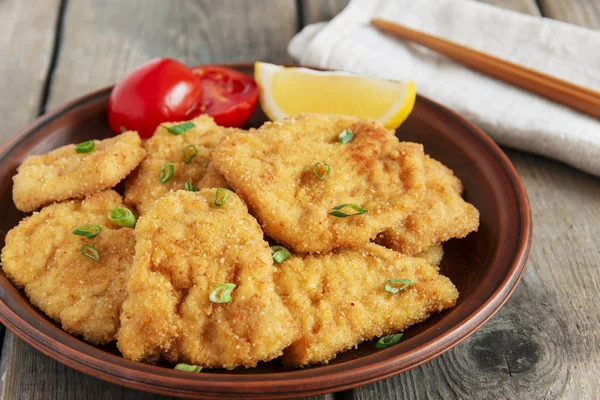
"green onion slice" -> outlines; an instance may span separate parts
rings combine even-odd
[[[200,190],[199,188],[195,186],[191,183],[190,182],[186,182],[185,185],[185,189],[186,191],[197,192]]]
[[[200,372],[202,371],[202,367],[200,366],[187,364],[183,363],[178,363],[173,369],[188,372]]]
[[[191,162],[193,158],[197,155],[197,148],[193,145],[187,145],[183,150],[183,160],[185,164],[187,164]]]
[[[343,131],[338,135],[339,141],[340,142],[343,144],[350,142],[353,138],[353,134],[352,130],[348,129],[346,129]]]
[[[113,223],[119,226],[125,227],[129,227],[133,228],[136,224],[136,218],[132,212],[132,211],[124,207],[120,207],[110,210],[108,214],[108,219]]]
[[[395,294],[407,288],[412,284],[412,280],[408,279],[390,279],[385,283],[384,287],[385,291],[390,293]],[[392,286],[392,284],[398,284],[401,286]]]
[[[231,293],[236,286],[235,284],[231,283],[227,283],[218,286],[210,292],[209,299],[214,303],[228,303],[232,301]]]
[[[326,176],[327,176],[331,169],[330,165],[328,164],[324,164],[320,162],[318,162],[313,166],[312,170],[319,180],[324,180]],[[318,171],[321,170],[321,172]]]
[[[284,261],[291,256],[291,254],[288,249],[280,245],[275,245],[269,247],[273,260],[278,264],[280,264]]]
[[[226,203],[227,200],[229,196],[229,191],[225,189],[219,187],[216,191],[215,200],[214,204],[219,207]]]
[[[375,347],[379,349],[384,349],[390,347],[399,342],[403,335],[403,333],[396,333],[398,334],[393,334],[381,337],[376,344]]]
[[[87,153],[91,152],[94,148],[95,144],[93,140],[89,140],[78,144],[75,147],[76,152],[79,153]]]
[[[95,261],[99,261],[100,260],[100,256],[98,251],[97,250],[94,246],[87,244],[83,244],[85,245],[82,245],[80,250],[81,254]]]
[[[333,207],[332,211],[329,212],[329,214],[338,217],[343,218],[351,216],[359,215],[367,213],[367,210],[357,205],[349,203],[345,203],[347,204],[343,204]],[[349,208],[357,212],[348,214],[342,211],[341,210],[345,208]]]
[[[81,225],[83,226],[79,226],[72,231],[72,234],[83,236],[90,239],[94,238],[100,234],[102,230],[101,226],[95,225]]]
[[[160,125],[164,128],[170,133],[175,135],[179,135],[186,132],[191,129],[195,127],[195,125],[191,122],[185,122],[180,124],[172,126]]]
[[[174,172],[174,166],[172,162],[167,162],[161,167],[160,172],[159,182],[161,183],[165,183],[169,181],[172,177]]]

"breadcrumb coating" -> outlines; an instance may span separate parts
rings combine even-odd
[[[438,269],[421,259],[408,257],[370,242],[362,247],[350,249],[338,249],[329,254],[313,255],[293,255],[281,264],[279,272],[275,276],[277,290],[301,328],[301,337],[290,345],[284,352],[282,359],[284,363],[296,366],[328,362],[338,354],[363,342],[381,336],[399,332],[426,319],[432,314],[455,305],[459,293],[449,279],[439,274]],[[396,294],[385,291],[384,286],[389,279],[409,279],[413,282],[408,288]]]
[[[179,191],[170,193],[155,202],[154,206],[140,218],[136,227],[136,254],[131,276],[127,286],[128,297],[124,304],[118,336],[118,347],[125,358],[154,363],[162,357],[172,363],[182,362],[207,367],[220,367],[231,369],[238,366],[253,367],[260,361],[266,361],[280,356],[285,348],[297,337],[298,327],[275,290],[273,279],[274,267],[267,243],[259,226],[238,196],[230,192],[226,203],[219,207],[215,205],[216,189],[204,189],[198,192]],[[214,288],[225,283],[235,283],[231,303],[215,304],[209,300],[209,295]]]
[[[202,115],[191,120],[195,127],[179,135],[173,134],[167,131],[164,126],[172,127],[188,121],[162,124],[156,130],[154,134],[144,145],[148,154],[144,161],[126,180],[125,202],[136,207],[139,214],[143,214],[147,212],[154,201],[171,191],[184,189],[186,181],[195,185],[205,174],[214,148],[228,135],[242,130],[218,127],[210,116]],[[170,181],[163,183],[159,181],[161,167],[168,162],[174,163],[174,171]],[[188,163],[184,162],[184,149],[191,145],[195,146],[197,153]],[[188,158],[194,151],[188,148]]]
[[[394,135],[377,121],[342,115],[312,114],[301,114],[284,120],[265,124],[253,133],[229,135],[213,154],[216,169],[222,174],[260,222],[266,234],[298,252],[326,252],[337,247],[361,245],[374,238],[376,234],[397,224],[417,207],[424,189],[423,152],[422,144],[400,143]],[[355,204],[367,210],[365,214],[343,218],[339,218],[329,214],[333,207],[347,203]],[[330,171],[322,180],[312,171],[316,163],[329,164]],[[353,132],[353,141],[341,143],[338,136],[346,128]]]
[[[196,186],[199,188],[218,188],[231,189],[227,181],[217,170],[214,166],[214,163],[210,162],[207,167],[204,175],[198,182]]]
[[[83,200],[76,200],[50,205],[21,221],[18,226],[9,231],[6,237],[6,244],[2,252],[3,270],[18,288],[23,288],[32,303],[62,325],[63,329],[72,334],[77,335],[94,344],[104,344],[114,340],[118,328],[121,306],[126,296],[125,286],[133,260],[135,245],[133,229],[117,227],[106,218],[109,210],[122,206],[122,199],[115,191],[105,191],[90,196]],[[97,237],[90,239],[72,234],[72,230],[82,225],[98,225],[103,229]],[[82,244],[94,245],[101,258],[96,262],[80,253]]]
[[[129,131],[112,138],[101,140],[94,140],[94,149],[88,153],[77,153],[74,144],[63,146],[44,155],[30,156],[22,163],[13,179],[13,199],[16,206],[19,210],[26,212],[34,211],[45,205],[55,202],[84,197],[115,186],[140,164],[145,157],[146,153],[141,144],[141,140],[137,132]]]
[[[462,183],[451,170],[438,161],[426,156],[424,166],[425,164],[426,189],[421,202],[413,212],[404,220],[392,228],[378,235],[376,242],[380,244],[408,255],[412,255],[423,251],[437,244],[453,238],[463,238],[471,232],[477,231],[479,226],[479,213],[476,208],[461,197],[462,189]]]
[[[428,262],[430,264],[439,267],[443,258],[444,252],[442,243],[439,243],[421,252],[414,255],[414,257],[421,258]]]

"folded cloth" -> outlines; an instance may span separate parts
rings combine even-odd
[[[556,159],[590,173],[600,176],[600,121],[594,118],[469,69],[421,46],[400,40],[380,32],[369,24],[371,18],[383,18],[505,59],[595,90],[600,90],[600,33],[553,20],[516,13],[469,0],[353,0],[338,16],[328,23],[309,25],[293,38],[288,49],[289,53],[303,65],[342,70],[375,77],[415,81],[418,92],[455,110],[477,124],[500,144]]]

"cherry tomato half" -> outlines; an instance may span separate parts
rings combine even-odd
[[[240,127],[248,120],[255,109],[258,97],[258,90],[257,85],[253,78],[235,70],[225,67],[208,65],[193,69],[202,83],[203,92],[202,101],[200,108],[200,112],[210,115],[218,125],[228,127]]]
[[[151,137],[159,123],[186,120],[199,114],[200,103],[202,99],[202,85],[197,76],[185,65],[175,60],[164,58],[157,58],[143,64],[134,70],[117,84],[112,91],[109,101],[109,124],[112,131],[118,133],[128,130],[135,130],[144,138]]]

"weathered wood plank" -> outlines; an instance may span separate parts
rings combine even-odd
[[[302,12],[304,24],[310,24],[330,20],[346,7],[350,0],[302,0]]]
[[[94,378],[67,367],[44,355],[17,338],[11,335],[12,344],[7,344],[11,355],[7,358],[12,364],[5,377],[5,389],[2,394],[2,400],[24,399],[29,400],[68,399],[77,400],[167,400],[175,398],[138,391],[113,384]],[[306,398],[301,400],[333,400],[333,396],[327,395]]]
[[[251,61],[259,60],[285,62],[291,61],[286,52],[287,44],[297,29],[295,0],[242,2],[234,0],[208,1],[184,1],[138,0],[123,2],[119,0],[82,0],[69,2],[66,15],[63,46],[50,94],[49,106],[54,107],[92,90],[114,83],[132,69],[143,62],[155,57],[172,57],[189,65]]]
[[[521,283],[507,304],[481,329],[465,342],[447,353],[405,374],[349,392],[345,397],[364,400],[369,399],[471,398],[476,399],[519,398],[537,399],[556,398],[598,398],[600,394],[600,353],[597,346],[600,336],[597,327],[600,323],[600,302],[596,294],[600,289],[600,255],[597,250],[600,218],[596,210],[600,207],[600,183],[597,179],[552,161],[513,151],[507,151],[523,180],[531,202],[534,222],[534,242],[528,268]],[[519,11],[540,15],[534,1],[483,1]],[[577,3],[558,0],[553,5],[573,5]],[[559,18],[561,10],[557,7],[552,17]],[[570,22],[578,22],[571,13]]]
[[[0,130],[0,146],[4,143],[37,116],[43,96],[45,80],[51,63],[55,28],[57,20],[60,0],[5,0],[0,3],[0,91],[0,119],[2,123]],[[4,375],[6,362],[4,350],[9,351],[12,335],[9,331],[5,334],[4,326],[0,325],[0,340],[4,339],[2,357],[0,364],[0,376]],[[3,378],[0,382],[0,393],[2,389]]]
[[[546,17],[551,18],[567,22],[581,26],[596,29],[600,29],[600,3],[596,0],[577,0],[573,1],[557,0],[538,0],[542,13]]]
[[[600,230],[596,213],[600,204],[600,185],[597,180],[551,161],[515,152],[509,152],[525,183],[533,206],[535,238],[530,264],[521,284],[509,302],[497,315],[469,340],[448,353],[408,373],[353,391],[349,396],[363,399],[396,398],[599,398],[600,356],[597,349],[600,304],[596,295],[600,289],[600,277],[597,267],[600,257],[596,249]],[[7,364],[6,387],[10,386],[5,398],[154,398],[149,395],[101,382],[58,364],[18,340],[12,347],[10,335],[4,347],[11,355],[2,362]],[[71,57],[71,69],[64,73],[62,83],[59,78],[60,62],[53,88],[58,88],[51,98],[51,104],[56,105],[95,87],[111,83],[141,61],[156,55],[171,54],[169,47],[163,54],[145,53],[146,57],[141,56],[140,43],[131,39],[139,32],[151,33],[152,22],[138,17],[130,34],[122,34],[121,56],[111,56],[112,64],[99,59],[115,50],[106,48],[94,38],[94,52],[89,53],[84,41],[79,42],[80,48],[71,49],[87,56],[98,57],[94,63],[82,62],[85,67],[77,68],[77,57]],[[541,0],[545,15],[574,22],[591,23],[582,17],[551,15],[550,0]],[[535,3],[497,0],[496,3],[521,11],[533,10]],[[71,92],[60,88],[78,77],[68,77],[68,72],[85,76]],[[284,59],[269,58],[269,49],[265,46],[265,59],[280,61]],[[191,64],[185,49],[179,58]],[[0,22],[5,22],[2,8],[7,3],[0,3]],[[76,34],[84,34],[88,28],[82,24]],[[131,5],[120,3],[119,13]],[[158,44],[148,39],[149,50]],[[6,114],[4,104],[0,102],[0,113]],[[576,3],[557,0],[554,4]],[[279,51],[284,54],[287,39]],[[222,51],[232,56],[228,51],[219,48],[213,51]],[[0,65],[1,77],[7,76]],[[102,71],[93,71],[94,66],[101,67]],[[206,62],[220,62],[216,57]],[[11,110],[16,106],[11,100]],[[320,20],[315,17],[308,22]],[[103,20],[107,27],[110,21]]]
[[[600,289],[600,256],[597,250],[600,217],[596,211],[600,205],[600,180],[552,161],[513,151],[507,151],[524,182],[533,208],[534,240],[530,261],[522,281],[514,294],[504,307],[472,337],[449,352],[405,374],[353,391],[351,397],[360,400],[387,398],[391,399],[450,398],[473,399],[495,399],[598,398],[600,385],[600,353],[598,349],[600,316],[600,301],[596,294]]]
[[[272,2],[264,0],[249,3],[230,0],[217,2],[203,1],[154,1],[83,0],[68,2],[64,23],[62,46],[50,89],[49,109],[91,90],[113,83],[137,65],[153,57],[166,56],[178,59],[188,64],[252,61],[258,59],[281,62],[289,61],[286,51],[287,43],[297,28],[295,0]],[[107,383],[70,369],[37,351],[11,335],[5,346],[3,399],[152,399],[165,398]],[[17,23],[29,20],[25,15],[13,16]],[[333,396],[319,396],[312,399],[327,400]],[[0,2],[0,23],[4,19]],[[40,101],[32,101],[37,111]],[[32,51],[28,56],[38,56],[39,52]],[[48,16],[52,14],[40,10],[40,14]],[[53,37],[53,30],[48,37]]]
[[[90,377],[63,365],[39,352],[12,335],[12,344],[9,348],[8,367],[6,375],[2,399],[6,400],[23,399],[39,400],[54,399],[92,400],[101,399],[170,399],[166,397],[136,391],[112,384]]]
[[[346,7],[350,0],[302,0],[303,10],[303,23],[308,24],[330,20]],[[539,15],[540,11],[536,4],[535,0],[478,0],[482,2],[519,12],[535,15]],[[559,0],[555,2],[560,2],[563,0]],[[588,0],[592,2],[595,0]]]
[[[6,0],[0,2],[0,94],[0,113],[2,124],[0,131],[0,144],[5,142],[30,121],[37,116],[42,97],[45,78],[51,61],[55,30],[60,0]]]

